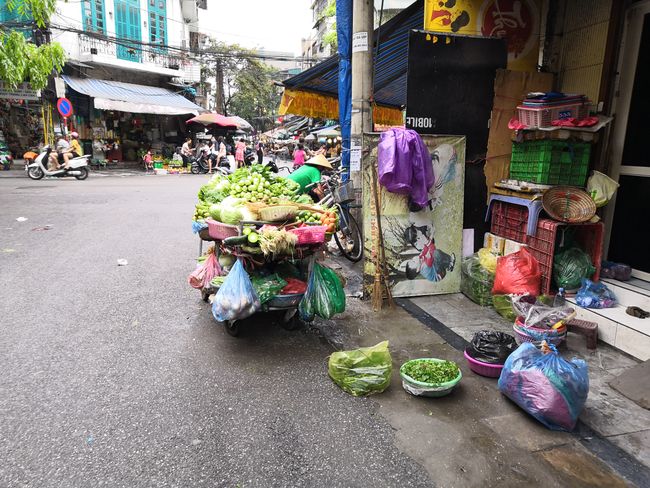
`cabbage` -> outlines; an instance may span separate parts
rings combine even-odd
[[[222,205],[221,212],[221,222],[228,224],[235,225],[239,223],[242,219],[240,208],[235,207],[231,207],[227,208]]]
[[[254,221],[258,220],[257,216],[249,209],[245,206],[241,205],[243,206],[237,207],[241,214],[241,220],[244,221]]]
[[[218,204],[212,204],[209,209],[209,213],[211,218],[217,221],[221,221],[221,206]]]
[[[221,205],[222,209],[228,207],[235,207],[240,205],[246,201],[243,199],[237,198],[233,196],[228,196],[228,197],[224,199],[221,203]]]
[[[223,268],[231,268],[234,264],[236,260],[235,257],[229,254],[221,254],[218,259],[219,265]]]

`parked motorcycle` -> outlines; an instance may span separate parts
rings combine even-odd
[[[209,159],[211,155],[207,149],[199,151],[198,155],[192,159],[190,169],[192,174],[204,174],[209,172]],[[222,157],[217,165],[213,165],[213,171],[225,175],[230,174],[230,163],[227,157]]]
[[[32,163],[26,166],[27,175],[34,180],[41,180],[44,176],[61,177],[65,177],[72,176],[79,180],[85,180],[89,174],[89,166],[90,155],[82,156],[70,159],[68,169],[61,168],[57,170],[51,171],[47,168],[52,149],[49,145],[44,147],[41,153],[36,157]]]

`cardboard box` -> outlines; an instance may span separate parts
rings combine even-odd
[[[503,253],[504,256],[518,251],[522,248],[527,247],[527,245],[513,240],[507,239],[505,239]]]
[[[505,243],[506,239],[502,237],[495,235],[491,233],[486,233],[484,237],[484,242],[483,247],[487,248],[494,254],[498,256],[502,256],[504,251]]]

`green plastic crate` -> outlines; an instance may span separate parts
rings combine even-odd
[[[521,143],[513,143],[510,170],[510,178],[534,183],[556,185],[567,185],[585,187],[589,167],[591,144],[578,142],[570,142],[558,140],[540,140],[538,141],[525,141]]]
[[[162,169],[163,167],[163,163],[161,162],[154,162],[153,165],[154,169]]]

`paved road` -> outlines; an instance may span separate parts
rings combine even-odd
[[[289,333],[260,319],[247,336],[233,339],[214,323],[206,306],[186,283],[198,246],[189,229],[197,187],[208,177],[180,176],[120,178],[91,178],[86,181],[0,179],[0,282],[4,295],[0,308],[0,486],[60,487],[117,486],[270,486],[429,486],[422,468],[395,447],[393,429],[377,414],[375,401],[353,398],[339,390],[326,376],[326,359],[331,350],[318,336],[307,331]],[[117,259],[128,259],[128,266],[117,267]]]

